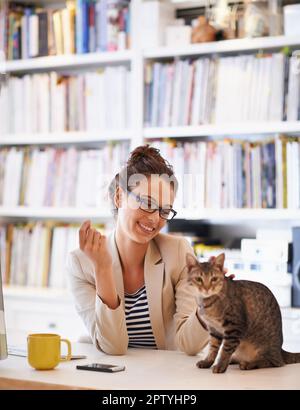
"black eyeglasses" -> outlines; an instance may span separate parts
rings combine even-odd
[[[173,219],[176,215],[177,213],[174,209],[170,208],[165,208],[159,207],[157,203],[150,197],[144,196],[146,197],[142,197],[127,189],[127,193],[133,196],[135,200],[140,204],[138,208],[148,213],[153,213],[159,210],[159,214],[161,218],[166,220],[169,221]]]

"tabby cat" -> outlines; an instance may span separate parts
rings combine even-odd
[[[288,364],[300,362],[300,353],[289,353],[282,349],[283,338],[281,312],[278,304],[272,292],[265,286],[259,283],[245,280],[233,280],[224,276],[223,268],[225,256],[224,253],[210,261],[201,263],[191,254],[187,254],[186,259],[188,271],[188,283],[197,287],[199,294],[199,319],[208,329],[210,336],[209,352],[206,358],[197,363],[198,368],[210,368],[218,358],[212,369],[214,373],[224,373],[230,363],[238,363],[241,370],[247,370],[270,367],[278,367]]]

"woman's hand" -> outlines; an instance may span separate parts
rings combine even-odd
[[[79,238],[80,248],[89,258],[97,269],[101,270],[108,270],[112,268],[112,258],[107,246],[107,240],[106,236],[101,234],[100,232],[95,229],[91,227],[91,223],[89,219],[81,225],[79,232]]]
[[[235,277],[235,275],[233,274],[228,275],[230,276],[226,276],[228,272],[228,269],[223,267],[223,271],[224,275],[230,279],[234,279]],[[209,259],[209,262],[215,262],[213,261],[217,258],[213,256],[212,255]]]
[[[81,225],[79,232],[80,249],[87,255],[94,265],[95,269],[95,274],[96,290],[97,294],[108,307],[112,309],[116,309],[120,303],[117,292],[112,267],[112,257],[107,246],[107,238],[95,229],[91,227],[91,222],[88,220]]]

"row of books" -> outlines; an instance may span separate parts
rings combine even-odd
[[[160,149],[162,154],[173,166],[179,182],[179,187],[174,208],[198,209],[209,208],[279,208],[300,209],[300,176],[299,172],[300,156],[300,138],[282,137],[267,141],[236,140],[185,142],[154,141],[153,145]],[[101,149],[77,150],[73,147],[67,149],[43,148],[5,148],[0,151],[0,203],[4,206],[54,206],[97,207],[103,210],[110,208],[107,193],[108,185],[114,176],[125,163],[129,152],[129,142],[112,145],[107,145]]]
[[[300,175],[299,171],[300,157],[300,138],[282,137],[268,141],[234,140],[186,142],[156,141],[152,144],[161,150],[162,155],[172,164],[179,182],[179,188],[174,205],[174,209],[233,208],[279,208],[300,209]]]
[[[89,207],[98,207],[99,211],[108,208],[107,189],[110,182],[115,175],[125,163],[128,157],[129,149],[129,143],[124,142],[116,144],[107,144],[101,149],[85,149],[79,150],[72,146],[66,149],[49,147],[43,148],[5,148],[0,150],[0,205],[9,207],[21,205],[26,206]]]
[[[293,85],[298,78],[300,74],[290,68],[295,57],[288,57],[281,53],[259,55],[248,55],[191,59],[180,59],[170,63],[158,62],[150,62],[145,65],[144,104],[144,117],[146,126],[177,126],[196,125],[212,123],[233,123],[249,121],[268,121],[295,120],[299,119],[300,110],[299,87],[295,90]],[[298,98],[297,103],[292,96],[297,92]]]
[[[63,288],[67,287],[66,257],[69,252],[79,247],[79,225],[61,224],[50,222],[30,222],[21,224],[9,224],[0,226],[0,243],[3,278],[3,284],[19,286],[40,287]],[[101,233],[105,233],[105,225],[94,225]]]
[[[130,0],[66,0],[66,7],[60,8],[48,6],[43,8],[34,6],[17,4],[9,5],[0,15],[0,27],[6,27],[5,33],[2,29],[2,34],[4,46],[8,60],[25,59],[39,56],[95,52],[102,51],[114,51],[129,48],[130,36]]]
[[[122,130],[130,127],[130,72],[124,65],[75,75],[65,75],[55,72],[34,74],[21,77],[11,77],[2,88],[0,95],[0,134],[25,133],[33,133],[38,132],[42,133],[72,131],[99,131],[109,129],[115,129]]]

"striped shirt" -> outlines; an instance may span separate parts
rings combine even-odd
[[[149,348],[156,349],[156,343],[153,334],[151,323],[150,321],[148,305],[146,289],[145,285],[140,289],[132,294],[125,293],[125,309],[126,323],[129,340],[128,347],[141,348]]]

